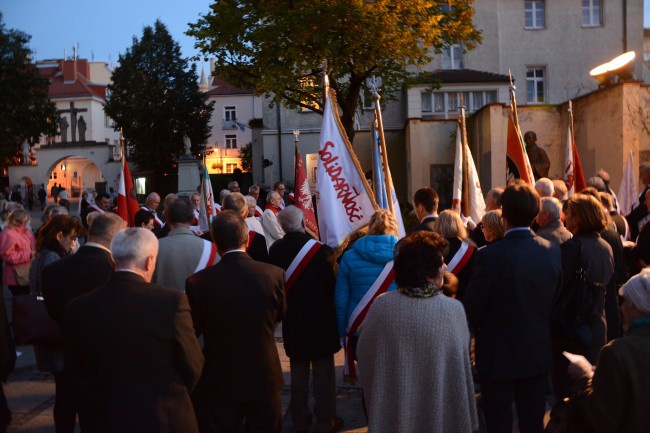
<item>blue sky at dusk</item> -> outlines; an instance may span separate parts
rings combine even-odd
[[[166,24],[173,37],[180,45],[184,57],[199,54],[194,48],[194,39],[184,35],[188,22],[195,22],[200,14],[208,12],[212,0],[114,0],[107,2],[92,0],[2,0],[0,7],[6,27],[19,29],[33,36],[30,45],[35,54],[35,60],[62,58],[65,50],[69,57],[72,53],[72,47],[79,43],[79,56],[83,58],[105,61],[116,65],[119,55],[131,46],[133,35],[140,37],[144,26],[153,24],[158,18]],[[650,0],[644,0],[644,26],[650,28]]]

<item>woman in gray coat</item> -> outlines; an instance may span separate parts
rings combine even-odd
[[[469,352],[469,333],[464,309],[460,301],[441,295],[445,266],[443,260],[449,243],[436,232],[418,231],[410,234],[398,243],[394,266],[398,289],[380,296],[376,299],[360,329],[358,348],[359,371],[364,390],[370,433],[425,432],[442,432],[469,433],[477,429],[478,424]]]

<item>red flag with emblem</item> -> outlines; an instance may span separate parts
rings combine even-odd
[[[316,239],[319,239],[319,233],[313,206],[312,196],[310,190],[302,157],[296,144],[295,151],[295,186],[294,205],[303,211],[306,231]]]

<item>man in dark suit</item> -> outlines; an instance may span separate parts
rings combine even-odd
[[[229,432],[242,431],[242,424],[246,432],[280,432],[282,419],[280,396],[283,384],[283,377],[274,337],[274,326],[283,319],[286,307],[284,293],[284,270],[275,266],[253,260],[245,251],[248,240],[248,229],[242,217],[234,212],[227,210],[220,213],[213,219],[211,227],[213,236],[222,258],[220,262],[189,277],[186,283],[186,292],[190,301],[196,334],[204,336],[205,342],[204,351],[206,364],[194,397],[195,408],[201,432]]]
[[[645,203],[646,199],[646,194],[650,187],[650,162],[643,162],[639,169],[639,177],[643,186],[643,188],[636,203],[632,206],[632,210],[625,217],[628,221],[630,232],[630,240],[635,241],[647,219],[648,213]]]
[[[67,349],[66,373],[75,377],[82,384],[80,414],[91,421],[87,430],[91,432],[177,433],[199,432],[189,393],[198,381],[204,361],[197,339],[193,332],[192,321],[186,296],[180,291],[159,286],[150,283],[155,267],[159,242],[151,231],[143,228],[131,228],[117,234],[110,245],[116,269],[106,284],[71,301],[66,308]]]
[[[334,291],[337,265],[334,252],[330,247],[314,240],[305,232],[303,211],[291,204],[278,214],[278,221],[285,232],[285,236],[273,244],[269,253],[270,263],[285,269],[287,282],[285,289],[287,302],[287,313],[282,325],[285,352],[290,359],[291,381],[291,394],[290,409],[296,433],[304,433],[308,431],[312,415],[309,406],[309,389],[310,369],[313,375],[314,407],[317,433],[328,433],[338,431],[342,425],[342,420],[336,414],[335,372],[333,355],[340,350],[334,302]]]
[[[434,189],[430,187],[424,187],[417,190],[414,195],[414,211],[417,218],[420,223],[408,230],[408,233],[424,230],[434,231],[434,224],[438,216],[437,212],[438,208],[439,199],[438,195]]]
[[[266,240],[264,236],[254,231],[249,229],[248,233],[249,239],[247,245],[246,252],[255,260],[265,262],[269,262]],[[238,192],[233,192],[224,198],[222,206],[222,210],[231,210],[235,212],[243,218],[247,218],[249,209],[245,196],[244,196]]]
[[[540,209],[540,199],[534,189],[521,181],[516,181],[505,189],[501,201],[506,234],[503,240],[486,246],[477,252],[473,275],[463,301],[470,325],[476,333],[476,360],[488,433],[512,431],[512,397],[517,405],[519,428],[522,433],[542,433],[545,408],[545,392],[551,365],[551,344],[549,326],[552,303],[561,282],[561,259],[559,247],[537,236],[528,228]]]
[[[66,335],[65,320],[65,308],[70,301],[78,296],[91,291],[105,283],[113,271],[114,265],[111,257],[110,246],[111,241],[116,234],[125,228],[125,223],[117,214],[107,213],[96,217],[90,226],[87,241],[76,253],[45,267],[43,271],[42,286],[44,301],[49,314],[59,325],[63,334]],[[78,391],[64,371],[55,375],[56,386],[57,428],[62,431],[73,432],[75,427],[75,421],[78,411]],[[80,415],[80,424],[83,430],[86,420]]]
[[[42,287],[44,300],[49,314],[61,327],[64,333],[64,318],[65,308],[69,301],[78,296],[93,290],[105,282],[113,271],[114,265],[111,257],[110,244],[113,238],[117,233],[125,228],[125,223],[117,214],[107,213],[95,218],[89,229],[87,241],[76,253],[53,263],[43,270]]]

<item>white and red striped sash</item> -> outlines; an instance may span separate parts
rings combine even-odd
[[[462,242],[460,248],[452,258],[448,264],[446,270],[456,275],[461,272],[473,254],[475,250],[475,248],[471,246],[466,242]]]
[[[345,353],[344,376],[353,383],[356,382],[356,373],[354,361],[356,356],[355,349],[349,342],[349,338],[354,336],[367,314],[375,299],[380,295],[385,293],[394,280],[394,262],[390,261],[385,266],[375,281],[354,309],[348,321],[345,340]]]
[[[288,294],[295,284],[298,279],[313,257],[324,244],[310,238],[304,245],[290,264],[285,273],[285,293]]]
[[[140,209],[143,210],[144,210],[152,214],[154,217],[155,222],[158,227],[162,227],[164,224],[160,218],[158,217],[156,213],[155,213],[149,208],[145,206],[141,206]]]
[[[217,254],[216,244],[203,239],[203,246],[201,256],[196,268],[194,272],[198,272],[214,264]]]
[[[95,204],[91,204],[89,207],[102,214],[106,213],[105,212],[105,211],[100,208]]]
[[[256,206],[255,209],[255,217],[262,217],[263,213],[263,210],[258,206]]]

